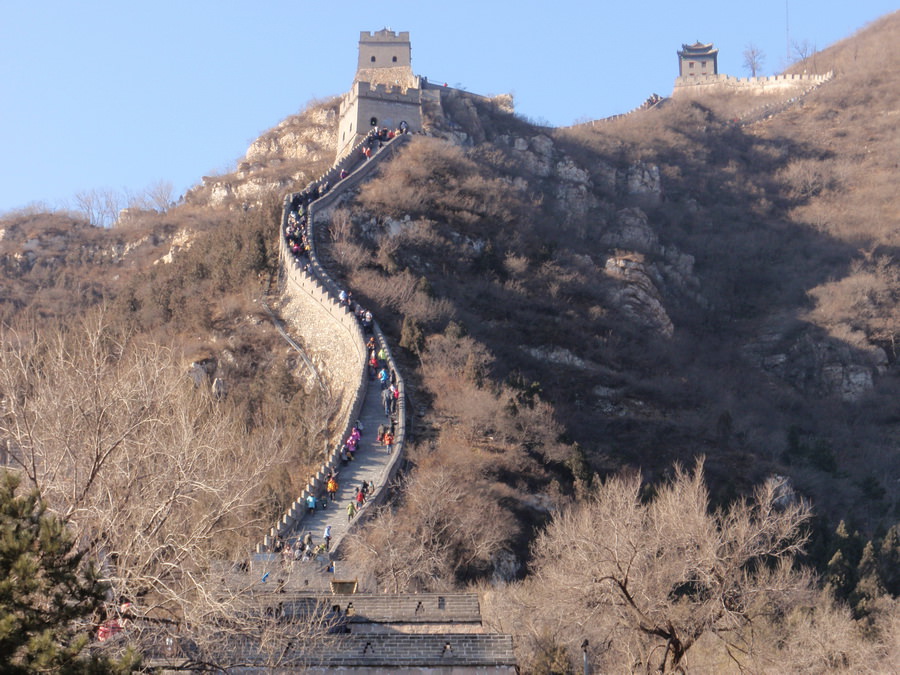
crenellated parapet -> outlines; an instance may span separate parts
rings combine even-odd
[[[339,112],[342,117],[358,105],[359,98],[417,106],[421,105],[421,91],[419,87],[411,88],[398,85],[373,84],[369,82],[356,82],[348,93],[343,96],[340,105]]]
[[[736,77],[724,74],[679,76],[675,80],[672,98],[683,98],[715,92],[742,92],[759,95],[764,94],[808,90],[830,80],[833,76],[833,71],[822,75],[800,74],[787,74],[758,77]]]

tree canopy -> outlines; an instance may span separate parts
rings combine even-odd
[[[0,660],[2,673],[64,672],[69,673],[101,673],[127,671],[128,665],[117,665],[83,654],[95,619],[101,609],[105,591],[92,566],[85,563],[84,553],[79,551],[63,520],[51,513],[35,491],[22,495],[16,495],[20,480],[11,471],[0,474]]]

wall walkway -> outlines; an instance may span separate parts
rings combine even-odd
[[[286,196],[279,239],[281,262],[284,275],[284,295],[295,327],[306,344],[327,367],[331,380],[339,389],[341,433],[305,489],[257,547],[254,563],[257,569],[281,563],[273,553],[277,539],[291,543],[309,530],[319,544],[326,525],[332,525],[332,551],[338,551],[346,534],[359,526],[386,497],[388,487],[400,466],[406,434],[405,384],[376,320],[373,329],[379,348],[384,347],[388,354],[388,367],[396,372],[400,397],[397,403],[394,449],[391,454],[375,441],[377,426],[386,422],[378,387],[369,387],[366,361],[365,336],[359,322],[350,309],[339,302],[340,288],[323,266],[316,247],[317,228],[324,227],[330,210],[353,189],[372,175],[382,161],[389,159],[409,139],[409,135],[400,135],[387,142],[367,161],[361,153],[362,143],[303,191]],[[313,198],[307,207],[307,237],[312,247],[308,260],[297,260],[291,252],[284,235],[295,198]],[[330,473],[336,476],[340,486],[337,502],[312,514],[307,513],[306,498],[310,494],[323,499],[325,481]],[[362,422],[363,432],[355,460],[347,465],[341,465],[340,448],[356,421]],[[375,484],[375,492],[352,522],[348,522],[346,507],[363,481]],[[341,170],[349,172],[345,179],[340,179]]]

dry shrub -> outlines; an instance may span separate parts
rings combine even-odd
[[[338,209],[333,213],[328,231],[332,241],[331,251],[334,259],[344,273],[348,274],[364,266],[371,258],[370,252],[360,243],[361,239],[358,230],[354,225],[349,213],[343,209]]]
[[[511,252],[508,252],[504,260],[504,267],[509,275],[514,278],[523,278],[527,276],[529,269],[529,262],[527,257],[523,256],[518,256]]]
[[[351,286],[359,289],[382,306],[405,317],[411,318],[423,325],[436,324],[449,320],[456,313],[450,300],[433,298],[421,290],[420,279],[407,270],[398,274],[387,276],[373,269],[361,268],[351,275]]]
[[[349,544],[349,558],[362,574],[374,574],[381,590],[389,592],[412,592],[441,590],[453,587],[454,583],[489,569],[492,557],[504,544],[515,530],[510,519],[480,484],[461,480],[457,473],[435,464],[421,469],[403,484],[403,505],[396,512],[386,507],[362,530],[351,537]]]
[[[900,332],[900,273],[892,258],[885,256],[869,257],[854,261],[849,274],[842,279],[820,285],[810,291],[810,295],[816,302],[815,308],[807,315],[811,320],[829,330],[832,334],[857,346],[867,347],[866,340],[894,345]]]
[[[787,189],[788,195],[798,200],[807,200],[824,192],[834,190],[839,186],[838,177],[831,168],[820,159],[808,159],[804,158],[790,161],[775,177],[783,182]]]
[[[525,205],[518,191],[506,181],[498,177],[486,175],[486,169],[469,159],[462,148],[443,140],[417,137],[391,163],[384,167],[379,176],[362,187],[359,200],[366,210],[397,218],[407,215],[432,218],[457,229],[474,231],[478,225],[510,225],[524,212]]]
[[[434,407],[437,413],[453,420],[450,432],[469,443],[475,443],[494,433],[503,405],[496,394],[479,386],[484,381],[493,358],[485,347],[469,336],[452,336],[437,334],[428,337],[422,356],[422,366],[428,388],[435,393]]]

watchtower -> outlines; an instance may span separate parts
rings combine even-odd
[[[703,44],[698,41],[692,45],[682,44],[682,50],[677,52],[679,60],[679,77],[694,77],[718,74],[717,65],[718,49],[713,48],[713,43]]]
[[[360,32],[358,66],[350,91],[343,96],[341,102],[337,149],[337,158],[342,157],[374,127],[397,128],[403,121],[410,132],[421,131],[422,125],[420,78],[413,74],[411,66],[411,46],[408,32],[396,33],[386,28],[374,33],[364,31]]]
[[[360,32],[359,49],[358,72],[369,69],[411,67],[411,46],[408,32],[395,33],[385,28],[374,33],[364,31]]]

